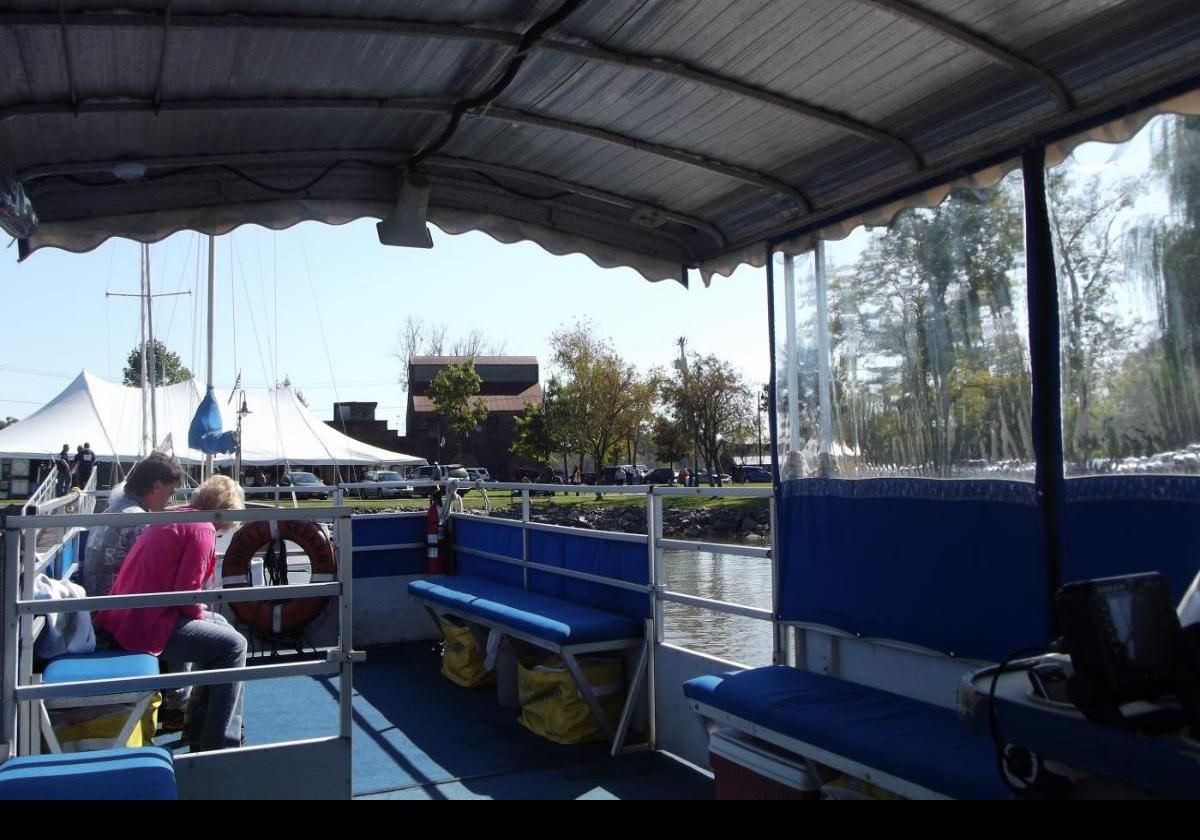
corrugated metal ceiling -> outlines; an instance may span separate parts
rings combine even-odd
[[[447,141],[425,155],[448,125],[455,103],[482,94],[506,71],[522,36],[561,2],[312,2],[57,2],[18,0],[0,11],[0,164],[21,175],[44,225],[32,244],[84,249],[115,233],[155,240],[182,224],[210,230],[242,220],[277,226],[301,219],[385,214],[412,162],[431,181],[430,219],[449,230],[482,229],[504,240],[529,237],[555,252],[584,251],[602,264],[628,264],[657,280],[860,202],[1189,78],[1200,64],[1200,5],[1191,0],[1056,0],[756,0],[680,2],[593,0],[579,3],[532,44],[521,69],[494,99],[467,111]],[[145,163],[146,179],[122,184],[111,173],[119,160]]]

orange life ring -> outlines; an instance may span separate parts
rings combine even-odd
[[[259,636],[265,638],[293,638],[324,611],[330,597],[307,598],[241,602],[232,603],[230,607],[237,618]],[[272,542],[270,522],[256,521],[247,523],[235,532],[225,553],[222,565],[222,586],[227,589],[251,586],[251,559]],[[299,520],[283,520],[277,522],[279,538],[295,543],[305,552],[311,562],[311,583],[336,581],[337,568],[332,545],[325,529],[316,522]]]

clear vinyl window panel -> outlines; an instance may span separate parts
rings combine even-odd
[[[1047,170],[1047,189],[1059,292],[1064,465],[1067,476],[1139,473],[1200,473],[1200,117],[1167,115],[1154,118],[1128,142],[1119,145],[1095,142],[1079,145],[1065,161]]]
[[[900,477],[1033,479],[1030,361],[1027,324],[1022,178],[1017,170],[986,189],[953,190],[937,207],[902,210],[886,228],[857,228],[841,241],[825,242],[813,252],[794,258],[795,289],[793,310],[796,341],[783,341],[778,363],[780,437],[787,477]]]

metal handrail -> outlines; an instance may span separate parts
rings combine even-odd
[[[512,489],[522,492],[522,520],[495,518],[495,523],[521,529],[523,533],[522,557],[511,557],[456,545],[454,550],[522,567],[526,574],[526,588],[529,570],[592,581],[605,585],[649,593],[654,601],[655,626],[661,628],[662,602],[680,603],[722,613],[770,622],[774,621],[774,605],[769,609],[698,597],[668,590],[660,576],[663,552],[674,550],[703,550],[769,560],[775,565],[772,548],[692,540],[667,539],[662,536],[662,498],[669,496],[691,496],[758,498],[774,498],[770,488],[677,487],[665,485],[611,485],[613,493],[646,497],[648,535],[603,531],[531,522],[529,518],[530,494],[548,489],[578,488],[593,485],[572,485],[490,482],[489,489]],[[527,534],[532,531],[571,532],[593,539],[616,540],[646,544],[649,552],[651,585],[643,585],[604,576],[576,573],[566,569],[539,564],[530,560]],[[772,526],[774,517],[772,501]]]
[[[272,600],[281,597],[334,597],[340,599],[338,647],[323,651],[322,659],[286,666],[245,666],[245,680],[295,674],[340,674],[339,737],[349,737],[352,729],[350,666],[362,656],[353,650],[351,509],[341,506],[341,491],[335,493],[334,506],[301,510],[291,509],[110,514],[80,513],[45,514],[46,508],[59,510],[84,495],[75,490],[71,496],[41,504],[34,515],[11,517],[6,522],[3,599],[0,603],[4,638],[22,640],[11,648],[19,654],[3,659],[0,725],[0,744],[11,756],[28,735],[31,702],[48,697],[102,695],[133,686],[169,686],[226,682],[232,677],[241,680],[242,669],[61,684],[42,686],[32,684],[32,643],[36,615],[110,608]],[[97,597],[51,601],[33,599],[32,576],[39,563],[31,536],[46,527],[62,527],[68,539],[80,528],[95,525],[117,526],[173,522],[228,522],[252,520],[278,521],[317,518],[334,520],[338,580],[326,583]]]

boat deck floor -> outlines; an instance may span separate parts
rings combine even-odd
[[[706,799],[713,797],[712,778],[665,753],[635,753],[611,758],[603,742],[564,747],[537,736],[518,724],[516,711],[499,706],[494,688],[465,689],[441,676],[437,645],[432,641],[368,648],[366,662],[354,666],[353,796],[364,799]],[[337,679],[300,677],[247,683],[245,705],[245,730],[247,745],[334,735],[337,730],[338,698]],[[185,749],[177,734],[157,738],[166,747]]]

